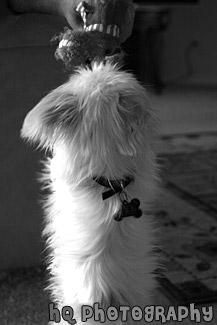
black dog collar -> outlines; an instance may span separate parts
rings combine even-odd
[[[125,178],[117,180],[109,180],[103,177],[95,177],[93,178],[96,182],[102,186],[109,188],[111,190],[105,191],[107,192],[102,193],[102,197],[104,201],[105,200],[117,193],[121,193],[124,189],[126,187],[134,180],[133,176],[126,176]]]
[[[126,176],[125,178],[117,180],[110,180],[106,179],[103,177],[94,177],[93,179],[99,184],[104,187],[111,189],[101,194],[103,195],[102,196],[103,200],[105,200],[110,197],[117,193],[119,193],[122,205],[120,210],[113,216],[116,221],[120,221],[124,218],[128,217],[133,216],[136,218],[140,218],[142,215],[142,211],[143,210],[139,209],[140,203],[139,199],[135,198],[128,202],[126,192],[125,194],[124,189],[134,180],[133,176]],[[126,199],[121,199],[121,194],[124,194],[125,198]]]

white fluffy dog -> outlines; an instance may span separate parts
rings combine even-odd
[[[117,307],[123,305],[143,307],[151,302],[150,298],[155,284],[154,272],[157,264],[154,251],[155,243],[152,218],[147,212],[157,186],[156,163],[150,144],[150,140],[154,123],[147,102],[145,90],[132,75],[109,63],[105,64],[94,63],[91,68],[79,68],[70,78],[68,82],[53,91],[40,101],[38,105],[27,115],[21,133],[22,137],[52,152],[52,158],[47,159],[42,179],[44,185],[48,187],[50,193],[44,204],[46,223],[44,234],[47,239],[47,244],[50,249],[49,268],[51,275],[50,288],[53,300],[61,311],[62,306],[71,306],[74,310],[74,317],[78,323],[82,321],[81,314],[81,305],[92,305],[97,302],[105,309],[112,305]],[[128,318],[127,324],[133,323],[132,318]],[[121,324],[120,318],[115,322]],[[94,323],[93,317],[89,322]]]

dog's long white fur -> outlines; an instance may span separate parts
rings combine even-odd
[[[150,146],[150,140],[154,123],[147,102],[145,90],[132,75],[111,64],[93,64],[91,69],[81,68],[72,75],[68,82],[48,94],[26,117],[21,133],[22,137],[52,152],[52,158],[47,159],[42,177],[43,184],[49,187],[50,193],[44,204],[46,223],[44,232],[49,250],[49,268],[51,276],[50,288],[53,300],[59,308],[67,304],[74,308],[76,321],[80,320],[80,308],[82,304],[91,305],[98,301],[105,309],[110,305],[144,306],[151,303],[151,295],[155,285],[156,258],[154,253],[155,241],[152,218],[147,212],[155,194],[157,181],[155,158]],[[143,216],[139,219],[128,217],[119,222],[114,220],[114,214],[122,207],[118,193],[103,201],[101,194],[107,190],[92,179],[96,176],[103,176],[108,179],[120,179],[127,175],[133,175],[135,181],[126,187],[125,192],[130,200],[135,197],[141,201]],[[130,318],[126,324],[134,323]]]

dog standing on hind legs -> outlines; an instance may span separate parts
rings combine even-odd
[[[146,213],[155,194],[157,186],[156,161],[150,145],[154,123],[147,101],[145,90],[131,74],[120,70],[117,66],[110,63],[103,64],[94,62],[90,68],[80,68],[73,73],[68,82],[54,90],[44,98],[39,103],[27,116],[22,127],[21,137],[51,152],[53,158],[47,158],[44,171],[41,177],[44,186],[49,188],[50,193],[44,203],[46,224],[44,231],[50,253],[49,258],[50,288],[52,300],[60,310],[64,306],[71,306],[74,310],[74,317],[78,323],[82,322],[80,313],[82,304],[92,306],[97,302],[105,309],[112,305],[118,307],[122,305],[144,307],[151,304],[151,294],[155,286],[154,272],[157,266],[154,250],[155,244],[153,221],[150,215]],[[133,320],[129,318],[126,324],[134,324]],[[91,318],[87,322],[92,325],[95,319]],[[114,323],[121,324],[120,318]],[[62,320],[61,324],[69,323]]]

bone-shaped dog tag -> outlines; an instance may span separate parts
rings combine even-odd
[[[127,200],[123,200],[122,202],[122,206],[118,213],[114,216],[114,219],[117,221],[121,221],[123,218],[133,216],[136,218],[140,218],[142,216],[142,212],[140,208],[139,210],[140,202],[137,198],[135,198],[130,201],[132,202],[127,202]]]

